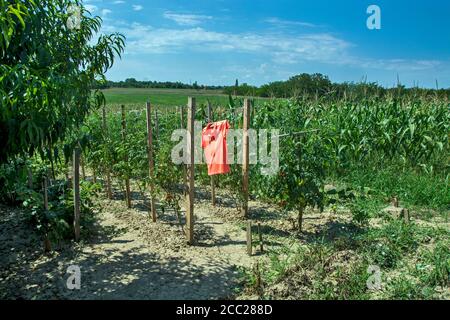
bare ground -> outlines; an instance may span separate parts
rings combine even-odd
[[[137,201],[132,209],[127,209],[121,200],[106,201],[102,199],[95,235],[82,243],[78,244],[73,243],[56,246],[54,251],[49,255],[43,255],[40,239],[24,221],[23,214],[20,210],[1,207],[0,236],[1,267],[0,274],[0,298],[13,299],[215,299],[231,297],[240,283],[239,267],[248,267],[253,259],[246,255],[245,231],[236,225],[225,221],[213,213],[218,210],[204,201],[198,201],[195,208],[196,218],[195,232],[196,242],[194,246],[187,246],[182,228],[175,217],[170,211],[160,216],[157,223],[150,222],[145,208]],[[65,272],[70,265],[78,265],[81,269],[81,290],[68,290],[66,284],[69,274]]]
[[[245,221],[232,200],[226,193],[219,193],[217,207],[210,205],[209,194],[206,190],[197,190],[195,205],[195,246],[187,245],[183,229],[174,212],[159,209],[158,223],[153,223],[149,218],[145,202],[138,195],[134,195],[133,208],[127,209],[119,195],[115,200],[99,200],[96,226],[91,236],[80,243],[70,243],[54,244],[54,251],[48,255],[43,254],[41,240],[25,221],[23,211],[0,206],[0,299],[241,299],[258,299],[254,292],[242,292],[242,270],[254,268],[255,262],[264,263],[269,256],[260,252],[257,238],[254,244],[254,255],[250,258],[246,252]],[[261,221],[265,252],[277,249],[308,245],[317,241],[335,242],[342,234],[357,233],[348,212],[320,212],[309,209],[304,216],[303,231],[301,236],[294,231],[293,219],[282,217],[278,208],[252,200],[249,204],[252,221]],[[301,299],[303,295],[301,288],[308,289],[307,273],[315,270],[304,270],[307,274],[294,270],[296,282],[290,284],[290,278],[267,289],[280,299]],[[77,264],[81,269],[81,290],[68,290],[66,283],[69,276],[66,268]],[[344,248],[331,257],[333,268],[338,265],[351,266],[355,256],[351,250]],[[374,219],[371,223],[379,223]]]
[[[0,298],[7,299],[211,299],[236,298],[237,289],[242,287],[242,270],[253,266],[255,261],[268,258],[259,251],[256,238],[254,246],[254,255],[250,258],[246,252],[246,242],[245,221],[228,194],[219,195],[216,208],[210,204],[209,193],[204,190],[196,192],[195,215],[195,246],[187,245],[182,224],[173,212],[166,211],[163,215],[159,207],[158,223],[151,222],[144,201],[134,194],[133,208],[128,209],[118,195],[115,200],[99,200],[99,209],[94,233],[79,244],[73,243],[54,244],[54,251],[48,255],[43,254],[41,240],[25,221],[22,210],[0,207]],[[285,219],[280,219],[280,214],[275,208],[255,201],[250,201],[251,219],[263,220],[262,229],[265,240],[265,251],[299,243],[292,243],[292,224]],[[314,237],[317,230],[333,220],[333,216],[310,211],[305,217],[305,237]],[[68,278],[67,267],[77,265],[81,270],[81,290],[68,290],[66,283]],[[258,298],[245,294],[242,298]]]

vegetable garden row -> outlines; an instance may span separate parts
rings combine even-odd
[[[301,231],[302,213],[307,206],[324,207],[327,203],[324,194],[324,182],[332,176],[342,177],[352,170],[393,166],[399,170],[410,170],[443,177],[448,182],[448,163],[450,115],[448,101],[415,99],[405,100],[394,98],[382,101],[375,98],[357,102],[346,101],[330,102],[325,100],[275,100],[252,106],[250,113],[250,128],[279,129],[282,134],[280,138],[280,170],[275,176],[262,176],[259,164],[249,166],[249,197],[277,204],[283,212],[298,212],[298,227]],[[163,208],[172,208],[181,221],[183,193],[190,192],[185,189],[187,168],[183,165],[174,165],[171,160],[171,151],[176,142],[171,141],[172,131],[188,126],[186,107],[154,108],[150,115],[152,136],[151,150],[149,150],[146,108],[133,106],[122,107],[123,112],[112,112],[106,107],[92,113],[78,131],[70,134],[54,149],[30,158],[23,156],[1,167],[2,197],[10,203],[20,203],[29,210],[31,219],[43,233],[57,239],[64,237],[71,238],[74,206],[70,175],[73,150],[81,149],[82,177],[87,169],[92,179],[89,183],[81,179],[81,229],[83,235],[84,219],[91,217],[92,195],[102,185],[108,197],[113,198],[114,189],[123,192],[127,205],[131,206],[130,189],[148,199],[155,198]],[[226,189],[232,194],[238,210],[245,205],[246,198],[241,165],[232,165],[229,174],[214,177],[214,182],[207,174],[206,165],[195,165],[195,184],[214,191],[214,187]],[[195,119],[205,125],[210,121],[228,120],[232,128],[242,128],[244,124],[243,113],[244,100],[230,98],[228,106],[197,105]],[[46,205],[42,185],[50,177],[48,191],[50,200]],[[147,201],[151,219],[156,220],[154,205]],[[153,157],[154,169],[149,171],[149,153]],[[290,134],[299,131],[311,132],[303,135]],[[152,197],[147,196],[152,186]]]

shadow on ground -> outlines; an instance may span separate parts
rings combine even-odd
[[[210,260],[207,256],[201,261],[195,261],[187,257],[164,257],[148,251],[144,246],[133,247],[125,251],[118,251],[114,246],[121,246],[125,240],[116,238],[127,231],[122,228],[109,227],[105,228],[100,226],[97,232],[98,237],[93,237],[85,247],[72,246],[55,252],[48,256],[43,255],[40,239],[30,235],[30,231],[26,225],[21,225],[19,217],[12,219],[0,219],[1,236],[4,241],[0,244],[1,259],[0,257],[0,298],[5,299],[214,299],[227,298],[239,284],[239,273],[236,268],[219,259]],[[81,270],[81,290],[68,290],[66,283],[70,275],[66,272],[69,265],[78,265]],[[201,231],[208,238],[208,226]]]
[[[345,222],[334,220],[313,227],[312,230],[303,231],[299,237],[308,243],[322,243],[334,245],[338,245],[345,242],[347,246],[351,246],[352,243],[356,245],[356,242],[359,236],[365,233],[368,230],[351,222]]]

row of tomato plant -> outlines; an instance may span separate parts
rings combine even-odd
[[[359,103],[340,101],[314,100],[274,100],[254,105],[251,114],[251,127],[257,129],[278,129],[284,136],[280,138],[279,171],[276,175],[266,176],[261,173],[261,165],[250,165],[250,196],[275,203],[287,212],[293,210],[299,212],[299,226],[301,226],[301,216],[306,205],[324,207],[323,184],[330,175],[336,174],[344,177],[355,170],[377,170],[394,163],[396,168],[414,170],[419,174],[437,176],[448,186],[448,163],[450,115],[448,101],[400,100],[366,100]],[[31,158],[20,157],[0,166],[0,201],[11,204],[20,203],[28,209],[30,219],[45,234],[52,234],[54,239],[69,237],[73,208],[70,183],[66,178],[70,165],[72,151],[76,145],[82,148],[84,163],[99,182],[109,171],[119,190],[124,190],[124,179],[130,178],[136,191],[146,192],[150,182],[156,186],[157,197],[165,207],[172,207],[179,215],[183,176],[183,166],[172,164],[171,151],[176,142],[171,141],[172,131],[186,126],[186,121],[181,125],[179,109],[158,109],[158,122],[153,114],[155,174],[152,182],[148,174],[146,119],[145,110],[132,106],[127,106],[126,119],[126,139],[122,135],[121,113],[106,112],[106,127],[101,110],[93,113],[79,130],[70,135],[54,149],[35,155]],[[232,128],[242,128],[242,99],[230,99],[229,105],[213,108],[213,120],[229,120]],[[242,181],[241,166],[232,164],[231,173],[216,178],[217,187],[229,190],[236,200],[236,207],[240,206]],[[90,198],[99,191],[100,185],[95,183],[82,182],[83,217],[91,217],[93,203]],[[51,210],[43,210],[42,180],[44,176],[51,177],[52,182],[49,190]],[[205,165],[196,165],[196,185],[208,186],[210,182]],[[207,105],[201,105],[197,107],[196,120],[205,125],[207,121]],[[310,132],[302,135],[291,134],[299,131]],[[32,187],[28,182],[31,170]]]
[[[250,182],[251,195],[277,204],[286,211],[297,210],[299,218],[307,205],[323,207],[324,203],[323,183],[331,173],[344,174],[357,167],[381,167],[385,164],[395,162],[401,167],[414,169],[427,174],[444,174],[448,168],[448,138],[450,114],[447,101],[425,101],[420,100],[402,101],[396,99],[380,101],[376,99],[362,101],[358,103],[344,101],[330,103],[321,99],[308,101],[290,100],[276,100],[255,105],[251,114],[251,127],[255,129],[277,129],[286,136],[280,137],[279,174],[268,176],[262,175],[260,165],[251,165]],[[147,190],[150,181],[148,173],[146,126],[145,110],[127,111],[127,137],[122,139],[121,113],[108,113],[106,131],[103,126],[100,114],[92,115],[87,124],[94,143],[86,153],[88,164],[99,172],[104,172],[106,167],[112,172],[121,187],[126,176],[138,182],[141,190]],[[155,174],[154,183],[161,199],[176,199],[183,179],[183,166],[172,164],[170,151],[176,142],[171,141],[172,131],[181,127],[179,109],[159,109],[158,126],[153,115]],[[242,99],[231,99],[227,106],[213,108],[214,120],[228,119],[232,128],[242,128]],[[236,197],[237,208],[241,198],[241,167],[233,164],[231,172],[216,179],[218,187],[226,188]],[[205,164],[196,167],[196,183],[207,186],[209,181]],[[205,125],[207,121],[207,105],[201,105],[197,107],[196,120]],[[300,131],[307,131],[300,135],[292,134]]]

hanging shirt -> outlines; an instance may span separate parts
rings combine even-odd
[[[230,126],[227,120],[218,122],[210,123],[202,130],[202,148],[204,149],[206,162],[208,166],[208,175],[224,174],[230,172],[230,167],[227,161],[227,148],[226,137],[228,130]]]

